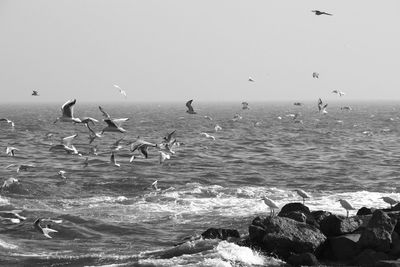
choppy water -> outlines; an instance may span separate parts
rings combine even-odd
[[[237,228],[242,235],[247,234],[247,227],[254,217],[269,211],[259,198],[265,194],[282,206],[286,203],[301,200],[292,190],[300,187],[314,196],[306,204],[312,209],[324,209],[345,215],[337,200],[346,197],[355,207],[368,206],[385,207],[380,196],[387,195],[400,199],[397,182],[400,174],[400,147],[398,142],[400,133],[399,103],[353,104],[350,112],[341,110],[339,105],[330,104],[327,115],[318,114],[315,102],[298,108],[291,104],[250,103],[251,110],[241,110],[240,104],[215,104],[195,103],[196,115],[187,114],[183,104],[163,104],[101,105],[114,117],[130,117],[123,127],[127,130],[124,145],[138,136],[150,142],[161,142],[166,133],[176,129],[176,137],[181,144],[169,161],[159,164],[157,151],[153,148],[148,159],[138,159],[129,164],[130,153],[127,145],[115,154],[121,168],[109,165],[110,145],[123,135],[109,132],[92,144],[98,146],[99,156],[89,155],[89,166],[85,168],[83,164],[85,157],[49,151],[50,145],[58,143],[60,138],[78,133],[75,145],[84,155],[90,151],[86,126],[67,123],[52,123],[59,114],[59,105],[1,105],[0,117],[7,117],[15,122],[15,128],[4,122],[0,122],[0,183],[11,177],[19,179],[19,185],[1,189],[0,210],[22,210],[21,215],[27,217],[26,221],[16,224],[0,216],[0,265],[59,266],[68,264],[78,266],[238,266],[281,265],[280,261],[225,241],[194,241],[175,247],[185,237],[199,234],[210,227]],[[59,233],[52,233],[53,239],[48,239],[33,229],[33,222],[37,217],[62,219],[62,224],[51,224]],[[97,105],[77,103],[74,110],[77,117],[89,116],[101,119]],[[17,173],[16,166],[5,169],[9,164],[34,164],[34,168]],[[15,157],[5,155],[5,146],[19,147]],[[288,114],[300,113],[303,124],[295,123]],[[162,190],[157,192],[148,187],[156,179]],[[202,137],[199,132],[207,132],[215,136],[215,141]],[[65,169],[67,178],[65,182],[56,174]],[[240,113],[244,119],[236,121],[231,120],[235,113]],[[223,130],[214,133],[214,125],[219,124]],[[45,138],[47,132],[55,133],[52,139]],[[97,132],[104,126],[102,122],[96,125]],[[213,117],[212,121],[205,119],[204,114]]]

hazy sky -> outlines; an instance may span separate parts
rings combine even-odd
[[[338,100],[338,96],[331,93],[335,88],[347,93],[343,98],[349,100],[400,99],[400,1],[344,0],[287,1],[281,0],[270,1],[168,0],[125,0],[0,0],[0,101],[39,101],[30,96],[32,89],[40,90],[40,101],[54,101],[62,103],[74,97],[79,101],[182,101],[193,99],[197,101],[259,101],[282,100],[294,101],[313,100],[321,97],[327,100]],[[333,16],[317,16],[312,13],[314,9],[333,13]],[[127,100],[112,85],[117,84],[126,90],[128,96]],[[314,71],[319,72],[319,80],[311,78]],[[248,76],[254,77],[255,83],[248,82]]]

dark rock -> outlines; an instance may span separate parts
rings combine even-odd
[[[395,257],[395,258],[399,258],[400,256],[400,240],[399,235],[395,232],[393,232],[392,235],[392,239],[391,248],[389,254]]]
[[[400,203],[398,203],[390,209],[393,211],[400,211]]]
[[[306,216],[311,214],[309,208],[301,203],[288,203],[282,207],[278,215],[279,216],[292,212],[300,212],[305,214]]]
[[[278,215],[280,217],[285,217],[293,219],[300,222],[305,222],[318,228],[319,228],[319,226],[316,222],[309,209],[309,208],[301,203],[289,203],[282,207],[282,208]],[[305,220],[303,219],[306,218]]]
[[[369,215],[373,213],[376,209],[375,208],[371,208],[363,207],[358,210],[356,215],[360,216],[361,215]]]
[[[288,218],[282,217],[267,217],[262,219],[257,217],[249,227],[249,236],[250,242],[259,247],[264,251],[270,253],[275,253],[286,260],[292,252],[298,254],[309,252],[314,254],[318,253],[319,249],[327,238],[314,226],[298,222]]]
[[[351,263],[355,265],[362,266],[376,266],[378,262],[385,260],[389,260],[389,256],[386,254],[382,252],[377,252],[371,249],[366,249],[361,252]]]
[[[400,260],[380,260],[382,261],[378,261],[375,265],[377,267],[400,267]]]
[[[304,253],[300,254],[291,254],[287,260],[287,264],[288,263],[294,266],[315,266],[319,265],[319,263],[315,255],[311,253]]]
[[[218,239],[225,240],[229,238],[240,238],[240,235],[238,231],[233,229],[213,228],[210,228],[201,234],[201,236],[206,239]]]
[[[311,212],[311,216],[314,218],[315,222],[319,224],[322,220],[331,215],[332,215],[332,213],[327,211],[319,210],[317,211],[313,211]]]
[[[346,234],[351,233],[357,229],[359,228],[362,223],[362,220],[358,217],[352,217],[346,218],[340,217],[337,215],[330,215],[323,219],[320,223],[320,229],[324,235],[330,237],[334,236],[338,236]]]
[[[296,211],[292,211],[288,213],[286,213],[281,215],[281,217],[284,217],[292,219],[299,222],[306,223],[307,219],[307,217],[304,213]]]
[[[356,245],[360,237],[360,234],[349,234],[336,237],[329,237],[327,243],[323,253],[323,257],[329,259],[339,261],[345,261],[349,260],[354,259],[356,255],[360,253],[360,248]]]
[[[395,226],[397,222],[397,220],[388,216],[387,214],[380,210],[375,210],[367,226],[367,228],[362,231],[358,244],[360,248],[368,248],[383,252],[389,252],[390,248],[390,245],[392,241],[391,237]]]

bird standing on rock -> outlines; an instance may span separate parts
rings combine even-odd
[[[349,215],[349,210],[355,210],[355,208],[347,201],[343,199],[340,199],[338,200],[343,208],[346,209],[347,213],[347,219]]]
[[[390,208],[394,207],[392,206],[398,203],[399,201],[396,200],[390,197],[382,197],[380,198],[384,200],[383,201],[389,204],[390,204]]]
[[[271,199],[265,196],[263,196],[262,199],[266,205],[270,208],[270,216],[274,216],[274,209],[279,209],[278,205]]]
[[[311,196],[303,190],[301,189],[297,189],[294,191],[298,192],[296,193],[301,196],[303,200],[303,205],[304,205],[306,197],[307,198],[311,198]]]

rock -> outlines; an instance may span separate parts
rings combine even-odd
[[[301,203],[289,203],[284,206],[283,206],[278,215],[280,217],[285,217],[293,219],[300,222],[305,222],[318,228],[319,226],[315,221],[315,220],[310,211],[309,208]]]
[[[360,234],[349,234],[336,237],[329,237],[327,243],[323,253],[323,257],[331,260],[342,261],[347,261],[353,259],[360,253],[360,248],[356,245],[360,237]]]
[[[369,215],[373,213],[376,209],[375,208],[371,208],[363,207],[358,210],[356,215],[360,216],[361,215]]]
[[[375,210],[367,226],[361,233],[360,239],[358,243],[359,247],[364,249],[367,248],[373,249],[377,251],[384,252],[389,252],[390,248],[390,245],[392,241],[391,237],[395,226],[397,222],[397,220],[388,216],[387,214],[380,210]]]
[[[281,209],[278,215],[279,216],[283,215],[281,214],[286,214],[290,212],[300,212],[305,214],[306,215],[310,215],[311,213],[308,207],[304,205],[301,203],[289,203],[285,205],[284,205]]]
[[[400,260],[380,260],[382,261],[378,261],[375,265],[377,267],[400,267]]]
[[[399,258],[400,256],[400,240],[399,235],[395,232],[393,232],[392,235],[392,239],[391,248],[389,254],[395,257],[395,258]]]
[[[307,224],[301,223],[291,219],[283,217],[269,217],[261,218],[257,217],[249,227],[249,239],[251,243],[259,247],[264,251],[270,253],[274,253],[283,258],[286,259],[293,253],[298,254],[310,252],[314,254],[318,253],[323,243],[325,242],[326,238],[316,227]]]
[[[388,260],[389,256],[386,254],[382,252],[377,252],[371,249],[366,249],[361,252],[351,263],[358,266],[377,266],[377,263],[384,260]]]
[[[311,212],[311,216],[314,218],[315,222],[319,224],[322,220],[331,215],[332,215],[332,213],[327,211],[319,210],[317,211],[313,211]]]
[[[393,206],[391,210],[394,211],[400,211],[400,203],[398,203],[394,206]]]
[[[218,239],[225,240],[229,238],[240,238],[240,235],[238,231],[233,229],[213,228],[210,228],[201,234],[201,236],[206,239]]]
[[[337,215],[330,215],[325,218],[319,223],[320,225],[320,229],[324,235],[328,237],[344,235],[345,234],[351,233],[357,229],[358,229],[361,224],[362,224],[362,220],[360,218],[356,217],[352,217],[346,218],[340,217]]]
[[[296,211],[291,211],[291,212],[280,215],[283,217],[289,218],[299,222],[306,223],[307,219],[307,217],[304,213]]]
[[[319,265],[319,263],[315,255],[311,253],[304,253],[300,254],[291,254],[287,260],[287,264],[288,263],[294,266],[315,266]]]

